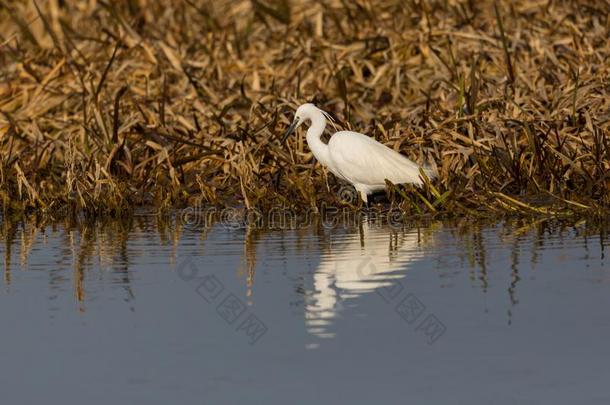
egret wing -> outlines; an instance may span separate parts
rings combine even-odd
[[[386,179],[396,184],[409,183],[421,185],[419,166],[399,153],[363,134],[349,131],[341,131],[332,136],[329,143],[330,155],[334,168],[344,177],[353,183],[374,186],[384,186]]]

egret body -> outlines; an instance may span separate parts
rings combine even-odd
[[[307,131],[306,140],[313,154],[318,161],[337,177],[352,184],[358,192],[364,202],[368,202],[367,195],[373,192],[385,189],[386,179],[395,184],[414,184],[420,186],[424,183],[420,176],[420,166],[394,150],[361,133],[350,131],[340,131],[331,136],[328,145],[321,140],[329,115],[312,104],[308,103],[300,106],[297,110],[293,122],[282,137],[282,142],[304,122],[309,122],[310,126]],[[428,178],[434,178],[434,172],[428,167],[422,167]]]

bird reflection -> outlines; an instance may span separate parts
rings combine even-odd
[[[499,287],[506,303],[507,323],[512,324],[517,319],[522,284],[536,276],[535,271],[552,249],[580,248],[587,263],[599,252],[602,267],[607,239],[604,227],[581,222],[574,225],[542,219],[505,222],[501,224],[467,221],[436,223],[398,230],[364,218],[357,227],[327,229],[322,223],[314,221],[311,226],[285,231],[247,227],[243,235],[243,249],[238,274],[245,284],[245,301],[251,306],[255,306],[255,294],[256,270],[268,266],[285,266],[282,273],[263,273],[262,277],[286,277],[296,293],[291,304],[305,320],[306,329],[311,335],[322,338],[333,336],[333,325],[345,306],[355,305],[355,299],[385,287],[395,287],[408,270],[424,257],[438,274],[439,288],[453,287],[461,282],[460,275],[467,271],[470,284],[481,292],[483,309],[487,312],[487,294],[496,294]],[[133,264],[145,263],[152,249],[158,254],[160,249],[172,264],[185,253],[179,248],[183,240],[186,246],[194,245],[197,255],[215,254],[204,251],[206,238],[213,233],[212,228],[198,229],[196,239],[184,239],[182,223],[162,216],[136,216],[120,221],[66,221],[50,224],[23,217],[11,222],[0,216],[0,271],[4,290],[9,291],[21,281],[30,269],[44,270],[43,275],[48,278],[49,301],[55,301],[60,295],[69,292],[77,310],[83,313],[96,298],[96,294],[107,285],[117,288],[130,310],[135,311],[136,296],[133,288]],[[287,265],[291,258],[304,258],[306,263],[295,271]],[[594,273],[596,282],[608,283],[607,272]],[[567,260],[561,255],[555,255],[552,260]],[[208,246],[227,241],[212,241]],[[234,253],[223,251],[223,257]]]
[[[397,232],[389,227],[363,222],[357,232],[336,237],[330,241],[313,276],[313,290],[306,294],[305,317],[306,326],[309,333],[320,338],[329,338],[334,336],[329,327],[348,301],[383,287],[388,287],[404,276],[404,271],[423,257],[425,244],[431,239],[428,234],[424,236],[418,229],[413,229]]]

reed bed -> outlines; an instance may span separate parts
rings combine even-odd
[[[389,185],[390,200],[406,213],[446,215],[605,215],[610,205],[609,181],[610,149],[610,3],[606,1],[375,1],[153,0],[100,1],[29,0],[0,2],[0,195],[3,211],[84,212],[92,216],[126,212],[136,206],[175,207],[195,204],[269,209],[279,205],[301,209],[341,203],[337,195],[340,184],[314,161],[301,133],[283,147],[278,139],[297,105],[310,100],[333,115],[341,128],[362,131],[419,162],[433,163],[439,176],[422,189]]]

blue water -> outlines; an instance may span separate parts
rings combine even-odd
[[[413,224],[400,228],[369,224],[329,229],[313,226],[295,230],[248,229],[222,226],[193,228],[142,213],[129,221],[73,225],[65,223],[39,226],[29,222],[2,223],[0,310],[2,341],[0,348],[0,396],[3,404],[170,404],[309,404],[313,403],[394,404],[610,404],[610,273],[604,255],[608,244],[600,230],[583,222],[571,227],[550,221],[485,224],[465,222]]]

